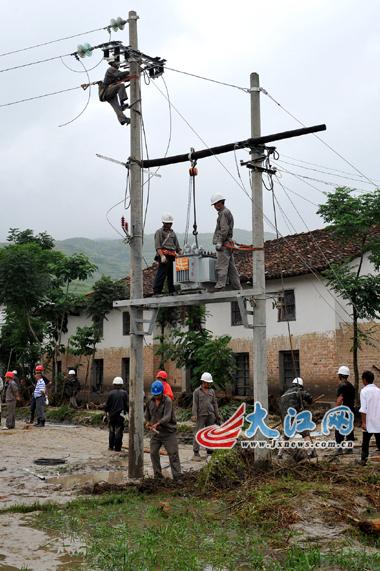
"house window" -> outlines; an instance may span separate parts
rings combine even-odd
[[[300,351],[296,350],[291,351],[279,351],[280,382],[284,391],[288,389],[291,384],[294,378],[300,376],[300,369],[299,352]]]
[[[130,335],[130,312],[128,311],[126,311],[122,313],[122,326],[123,336]]]
[[[121,375],[125,383],[125,386],[128,387],[129,383],[129,373],[130,359],[128,358],[122,358]]]
[[[92,371],[92,381],[93,389],[96,393],[97,392],[101,391],[103,384],[103,359],[95,359],[93,360]]]
[[[247,396],[251,392],[249,389],[249,352],[245,353],[236,353],[234,354],[236,366],[234,377],[234,384],[233,391],[235,395],[242,396]]]
[[[279,293],[278,321],[282,322],[283,321],[292,321],[296,319],[295,306],[295,299],[294,290],[285,290]]]
[[[232,303],[231,301],[231,326],[236,326],[243,325],[243,322],[238,302],[237,301],[233,301]],[[245,301],[244,299],[244,303],[245,305]]]

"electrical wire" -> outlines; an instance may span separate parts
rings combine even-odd
[[[221,85],[226,86],[237,89],[243,91],[247,93],[250,93],[250,88],[246,88],[238,85],[220,81],[214,79],[184,71],[172,68],[169,67],[165,65],[165,69],[171,71],[192,77]]]
[[[350,172],[345,170],[337,169],[316,163],[304,160],[281,153],[281,156],[297,162],[309,165],[316,167],[318,167],[335,172],[348,175],[353,174]]]
[[[319,244],[318,240],[315,239],[303,216],[302,216],[294,203],[288,194],[285,187],[280,180],[277,180],[278,184],[280,185],[289,201],[296,212],[301,221],[305,226],[306,229],[310,235],[315,246],[319,251],[326,262],[329,268],[333,273],[336,281],[342,285],[342,280],[341,282],[340,277],[334,269],[333,266],[325,254],[324,250]],[[350,304],[354,307],[359,314],[360,312],[356,305],[350,300]]]
[[[73,55],[71,54],[65,54],[61,55],[55,56],[52,57],[43,59],[14,66],[8,68],[0,69],[0,73],[3,73],[11,71],[36,65],[44,63],[49,62],[66,57]]]
[[[377,187],[376,183],[355,166],[352,162],[347,159],[337,151],[323,139],[319,136],[313,132],[313,136],[318,140],[331,151],[341,159],[347,164],[361,176],[374,186]],[[260,88],[260,91],[270,99],[288,115],[292,118],[299,124],[304,127],[307,126],[293,114],[280,104],[268,91],[263,88]]]
[[[93,33],[104,30],[108,30],[111,28],[108,26],[99,28],[80,33],[69,36],[64,37],[34,45],[19,49],[7,52],[0,53],[0,57],[2,57],[22,52],[49,45],[63,41],[79,37],[85,35]]]
[[[84,71],[82,70],[77,70],[67,65],[61,57],[61,62],[64,66],[65,67],[72,72],[77,73],[84,73]],[[98,63],[91,68],[87,68],[88,73],[89,72],[97,68],[104,60],[103,55],[102,57]]]
[[[292,175],[299,179],[301,179],[307,181],[307,180],[320,183],[334,188],[341,186],[341,183],[337,182],[328,181],[321,179],[304,175],[299,173],[295,173],[285,168],[279,168],[278,170],[284,173]],[[368,190],[356,187],[351,188],[356,191],[362,192],[369,192]],[[319,191],[322,192],[323,194],[323,191]]]
[[[0,104],[0,108],[2,108],[30,101],[45,98],[51,96],[76,90],[81,89],[83,88],[81,86],[77,86],[75,87],[69,88],[53,92],[51,92],[27,98],[2,104]]]
[[[91,96],[91,80],[88,71],[85,66],[83,62],[79,60],[81,65],[82,65],[86,74],[88,82],[89,87],[88,88],[88,97],[84,107],[73,119],[62,124],[58,125],[58,127],[63,127],[73,123],[74,122],[80,117],[82,116],[87,109],[90,102]]]
[[[279,163],[287,165],[292,166],[306,170],[316,172],[330,176],[334,176],[340,178],[356,182],[358,182],[366,184],[372,184],[365,180],[342,175],[335,173],[331,173],[314,168],[304,166],[286,161],[285,161],[281,159]]]

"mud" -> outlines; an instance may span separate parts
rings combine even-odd
[[[128,464],[128,443],[128,434],[124,438],[123,452],[119,453],[108,450],[108,432],[95,427],[64,425],[59,426],[47,424],[43,429],[31,427],[27,430],[23,429],[24,423],[18,422],[15,430],[7,431],[0,431],[0,509],[16,504],[31,504],[37,501],[41,503],[48,501],[60,503],[73,499],[84,486],[91,487],[101,482],[112,484],[123,484],[127,482]],[[202,465],[191,463],[192,451],[191,446],[180,445],[180,455],[184,470],[190,468],[199,469]],[[39,466],[33,463],[36,458],[65,458],[65,464],[58,466]],[[149,454],[144,454],[144,471],[147,476],[152,474]],[[170,477],[167,457],[160,457],[164,476]],[[144,445],[149,451],[149,440]]]
[[[0,534],[1,538],[0,551],[0,571],[7,571],[19,570],[25,567],[29,571],[61,571],[69,569],[73,571],[81,569],[82,556],[84,552],[84,547],[79,541],[72,538],[50,536],[44,532],[38,530],[38,514],[23,516],[16,514],[0,514]]]

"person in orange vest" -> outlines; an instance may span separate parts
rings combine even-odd
[[[168,375],[165,371],[161,370],[156,374],[156,380],[160,380],[162,382],[164,389],[164,395],[169,397],[173,402],[174,400],[174,395],[171,387],[167,381]]]

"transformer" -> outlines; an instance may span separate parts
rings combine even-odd
[[[186,246],[183,254],[177,256],[175,261],[174,276],[174,284],[179,285],[181,290],[198,290],[216,282],[216,273],[215,269],[216,263],[216,255],[197,248]]]

